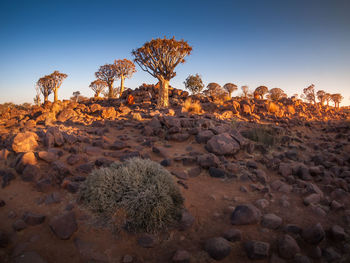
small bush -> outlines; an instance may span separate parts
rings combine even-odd
[[[199,101],[193,101],[191,100],[193,99],[189,98],[184,102],[183,106],[187,112],[198,114],[200,114],[202,112],[202,108]]]
[[[280,130],[269,126],[262,126],[264,125],[256,127],[241,132],[241,134],[245,137],[255,142],[259,143],[272,147],[281,142],[281,138],[282,136]]]
[[[124,164],[114,163],[109,167],[95,170],[89,175],[80,191],[80,200],[91,210],[104,216],[111,218],[115,216],[120,223],[121,217],[125,217],[127,230],[153,232],[163,229],[177,221],[180,216],[183,203],[183,199],[180,192],[171,175],[168,171],[157,163],[150,160],[145,160],[138,158],[128,159]]]

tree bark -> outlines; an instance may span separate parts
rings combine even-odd
[[[54,102],[57,102],[58,98],[58,94],[57,93],[58,89],[54,89]]]
[[[108,82],[109,91],[108,98],[113,98],[114,97],[113,94],[113,82],[109,83]]]
[[[120,97],[121,97],[124,91],[124,82],[125,78],[122,74],[121,79],[120,93]]]
[[[169,105],[168,90],[169,84],[169,80],[166,80],[162,78],[158,80],[160,81],[160,86],[159,90],[157,106],[160,107],[168,107]]]
[[[44,95],[44,103],[45,105],[48,101],[48,95]]]

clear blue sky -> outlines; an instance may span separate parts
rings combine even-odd
[[[59,91],[59,98],[69,98],[73,91],[79,91],[86,96],[93,96],[92,91],[88,87],[90,82],[95,79],[94,73],[100,65],[124,58],[132,59],[131,52],[153,38],[168,36],[186,40],[194,48],[186,63],[178,66],[177,75],[169,84],[177,88],[184,88],[183,81],[190,74],[200,73],[205,83],[216,82],[222,85],[229,81],[239,85],[248,85],[252,90],[260,85],[283,88],[289,95],[302,93],[302,89],[313,83],[317,89],[323,89],[331,93],[342,93],[344,97],[343,105],[350,105],[350,0],[297,0],[271,1],[267,0],[225,1],[181,1],[109,1],[97,0],[65,1],[33,0],[29,1],[0,0],[0,103],[10,101],[17,103],[32,102],[35,94],[35,82],[42,76],[58,70],[69,75]],[[144,83],[156,83],[156,79],[137,67],[137,71],[132,79],[126,80],[126,87],[134,88]]]

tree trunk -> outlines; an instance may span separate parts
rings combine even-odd
[[[232,98],[232,92],[228,92],[230,98]]]
[[[169,84],[169,80],[166,80],[162,78],[160,80],[159,78],[160,86],[159,90],[157,106],[160,107],[168,107],[169,105],[168,90]]]
[[[48,95],[44,95],[44,103],[45,105],[48,101]]]
[[[58,94],[57,93],[58,89],[54,89],[54,102],[57,102],[58,98]]]
[[[120,97],[121,97],[124,91],[124,80],[125,78],[122,74],[121,79],[120,93]]]
[[[108,98],[113,98],[114,97],[113,94],[113,82],[109,83],[108,82],[109,91]]]

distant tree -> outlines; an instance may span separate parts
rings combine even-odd
[[[77,91],[73,92],[73,94],[72,100],[74,100],[76,102],[80,101],[79,100],[79,96],[81,95],[80,91]]]
[[[108,85],[105,81],[98,79],[90,83],[89,87],[95,92],[94,97],[98,98],[102,91],[104,91],[104,90]]]
[[[224,91],[221,86],[217,83],[209,83],[207,86],[205,91],[204,92],[205,95],[209,96],[213,96],[213,97],[222,95],[224,92]]]
[[[117,98],[119,96],[120,92],[120,91],[119,87],[115,87],[117,88],[113,88],[112,93],[112,97],[110,97],[110,90],[106,91],[107,90],[104,90],[101,92],[104,97],[107,98]]]
[[[258,97],[259,99],[263,99],[263,97],[267,92],[268,94],[268,88],[265,86],[260,86],[256,88],[254,92],[254,97]]]
[[[318,99],[320,102],[321,106],[323,106],[325,101],[326,93],[326,92],[322,90],[318,90],[316,94]]]
[[[303,92],[305,96],[306,100],[307,100],[311,103],[312,103],[316,104],[316,100],[315,91],[314,86],[315,88],[314,84],[312,84],[306,88],[303,89]]]
[[[132,61],[125,59],[121,60],[115,60],[114,64],[116,72],[116,77],[121,79],[120,93],[120,97],[124,91],[124,82],[125,78],[131,78],[134,73],[136,72],[135,65]]]
[[[36,95],[33,100],[34,100],[35,105],[40,106],[41,104],[40,92],[41,94],[40,89],[36,84]]]
[[[134,57],[134,61],[141,67],[141,69],[147,72],[159,80],[160,86],[158,97],[158,107],[168,107],[169,105],[168,93],[169,81],[176,76],[176,72],[174,71],[177,65],[185,62],[185,57],[191,53],[192,49],[185,40],[178,41],[173,38],[171,39],[164,38],[162,39],[158,38],[145,43],[142,47],[132,51]]]
[[[203,82],[199,74],[195,74],[197,75],[189,75],[183,83],[184,83],[186,89],[188,89],[193,94],[197,94],[201,92],[203,90],[204,86]]]
[[[324,98],[327,104],[328,107],[329,105],[330,100],[331,102],[331,94],[330,93],[326,93],[325,96],[325,98]]]
[[[101,65],[98,71],[96,72],[95,73],[96,78],[97,78],[107,83],[108,89],[108,98],[114,98],[115,96],[113,87],[115,79],[117,78],[117,75],[116,70],[114,64],[106,64],[102,66]]]
[[[44,98],[44,103],[47,103],[48,101],[48,96],[52,93],[54,85],[53,79],[49,75],[45,75],[47,76],[42,77],[37,81],[36,86],[40,91],[42,94]]]
[[[232,83],[226,83],[223,87],[226,92],[227,90],[227,94],[228,93],[230,98],[232,98],[232,93],[238,89],[237,87],[238,86]]]
[[[339,107],[340,102],[343,100],[344,97],[340,94],[339,93],[335,94],[332,94],[331,96],[331,100],[333,101],[336,108],[340,108]]]
[[[269,94],[268,98],[274,101],[277,101],[281,99],[282,98],[288,97],[287,96],[282,89],[278,88],[274,88],[270,90],[269,89]]]
[[[246,98],[248,97],[249,89],[249,87],[245,85],[241,87],[243,93],[243,97]]]
[[[58,98],[58,93],[57,95],[58,90],[61,86],[64,80],[65,79],[66,79],[68,75],[63,73],[61,73],[58,71],[54,71],[53,73],[49,75],[52,80],[51,80],[53,83],[53,87],[52,89],[54,93],[54,102],[57,102]]]

